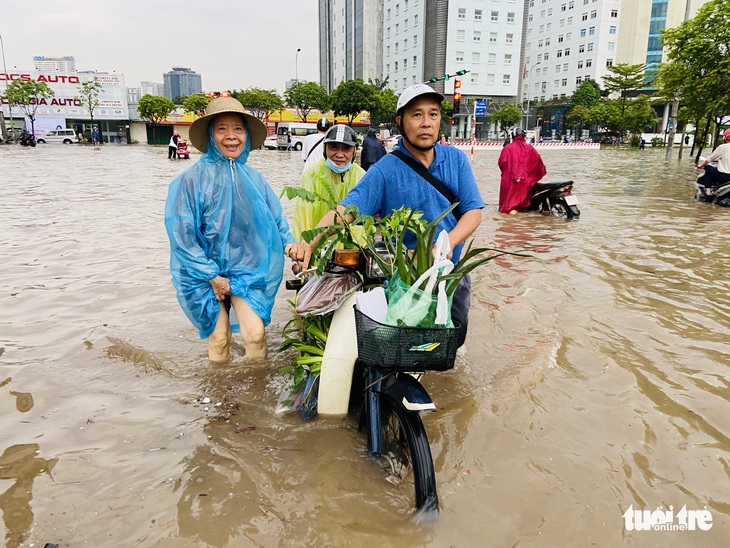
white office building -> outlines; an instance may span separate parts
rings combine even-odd
[[[608,74],[608,68],[616,62],[618,43],[621,0],[528,0],[528,13],[524,32],[523,75],[520,93],[522,100],[541,101],[569,97],[585,79],[591,79],[603,86],[603,77]]]
[[[55,71],[65,73],[71,73],[76,72],[76,64],[75,57],[71,56],[58,57],[38,56],[33,57],[34,70],[41,72],[50,72]]]

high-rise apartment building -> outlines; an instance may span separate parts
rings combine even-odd
[[[153,82],[147,81],[141,81],[140,85],[141,95],[142,96],[149,94],[155,96],[164,96],[164,84],[160,83]]]
[[[202,82],[201,75],[186,67],[173,67],[171,71],[163,74],[164,84],[164,96],[172,99],[179,97],[187,96],[202,92]]]
[[[621,0],[527,0],[528,13],[523,35],[523,69],[520,94],[522,100],[540,101],[568,97],[587,79],[596,80],[601,86],[603,78],[617,59]]]
[[[76,72],[76,64],[75,57],[71,56],[57,57],[35,56],[33,57],[34,67],[36,71],[54,71],[66,73]]]
[[[365,81],[382,77],[382,14],[383,0],[319,0],[319,17],[320,73],[321,83],[329,93],[341,82],[360,78]]]

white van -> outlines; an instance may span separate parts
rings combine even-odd
[[[48,131],[45,136],[37,138],[37,143],[41,144],[50,143],[56,143],[71,144],[77,141],[76,135],[74,129],[57,129]]]
[[[303,144],[303,140],[306,136],[318,132],[316,123],[281,122],[277,126],[277,144],[279,149],[286,149],[288,142],[288,133],[291,132],[292,146],[293,150],[301,151]]]

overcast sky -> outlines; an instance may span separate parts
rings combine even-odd
[[[2,0],[0,11],[0,33],[4,46],[4,57],[7,70],[33,70],[33,56],[75,56],[77,69],[124,73],[126,87],[138,87],[142,80],[163,83],[163,74],[175,66],[189,67],[201,75],[205,91],[254,87],[284,91],[286,81],[298,76],[300,80],[319,81],[318,0],[123,0],[38,0],[26,1]],[[297,48],[301,48],[297,61]]]

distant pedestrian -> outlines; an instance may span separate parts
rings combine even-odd
[[[645,149],[646,140],[642,137],[640,140],[640,145],[639,147],[641,150]]]
[[[304,170],[324,157],[324,151],[323,142],[326,134],[332,124],[328,119],[323,117],[317,121],[317,132],[304,137],[302,144],[301,156],[304,163]]]
[[[179,139],[179,133],[176,131],[174,131],[168,145],[168,160],[177,160],[177,151]]]
[[[689,135],[685,135],[684,142],[685,145],[689,145],[690,140],[690,136]]]
[[[286,150],[290,152],[292,149],[292,142],[291,131],[289,130],[287,134],[287,148]]]
[[[100,145],[100,133],[97,127],[94,127],[91,134],[92,143],[94,144],[95,149],[99,149]]]
[[[388,153],[386,151],[380,140],[377,139],[377,132],[374,128],[370,128],[367,133],[363,141],[360,162],[361,167],[366,171],[374,164]]]

